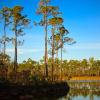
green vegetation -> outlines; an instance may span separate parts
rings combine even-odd
[[[28,60],[21,62],[23,63],[18,64],[17,72],[15,73],[13,70],[13,64],[10,60],[8,55],[6,55],[6,64],[4,61],[4,64],[2,59],[4,55],[1,54],[0,57],[0,77],[4,79],[6,79],[13,83],[14,81],[14,83],[23,84],[38,84],[45,83],[48,79],[48,82],[52,82],[52,58],[49,58],[48,61],[48,78],[49,79],[45,78],[45,73],[44,75],[45,70],[44,59],[42,59],[38,62],[35,61],[29,58]],[[62,60],[62,80],[67,80],[72,78],[72,80],[74,80],[73,77],[76,77],[76,81],[78,76],[80,80],[81,78],[79,77],[84,77],[82,78],[83,80],[85,75],[86,76],[85,78],[93,76],[98,77],[100,77],[100,60],[95,60],[92,58],[91,58],[88,60],[84,59],[79,61],[80,60],[72,60],[66,61],[68,60]],[[54,67],[53,72],[54,70],[53,78],[53,82],[61,81],[61,72],[60,74],[61,69],[60,66],[61,60],[60,60],[56,58],[55,60],[54,58],[55,63],[54,61]]]

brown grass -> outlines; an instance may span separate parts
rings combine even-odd
[[[100,80],[100,76],[90,76],[92,77],[88,76],[81,76],[79,77],[73,77],[69,79],[72,80]]]

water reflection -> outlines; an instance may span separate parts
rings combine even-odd
[[[100,82],[68,82],[69,86],[70,86],[70,90],[68,94],[66,96],[59,98],[51,98],[53,97],[49,98],[41,98],[43,97],[39,98],[36,99],[36,98],[33,100],[100,100]]]
[[[66,96],[62,98],[57,99],[59,100],[100,100],[100,82],[70,82],[69,84],[71,89],[70,90],[67,96]]]

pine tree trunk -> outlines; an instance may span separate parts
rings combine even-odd
[[[5,18],[4,25],[4,54],[5,56],[6,48],[6,20]]]
[[[63,38],[61,33],[61,59],[60,72],[60,78],[62,81],[62,53],[63,43],[62,38]]]
[[[58,67],[58,48],[57,51],[57,56],[56,54],[57,62],[57,69]],[[58,42],[57,44],[57,49],[58,47]]]
[[[14,44],[15,48],[13,49],[15,49],[14,62],[14,69],[15,73],[17,70],[17,33],[16,24],[15,26],[15,35]]]
[[[44,59],[45,63],[45,75],[47,79],[48,76],[48,61],[47,48],[47,15],[44,15],[45,27],[45,61]]]
[[[61,61],[60,72],[61,75],[60,76],[62,81],[62,46],[61,48]]]
[[[53,80],[54,77],[54,34],[55,28],[52,28],[52,82],[54,79]]]

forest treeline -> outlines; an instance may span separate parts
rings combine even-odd
[[[18,64],[17,72],[15,73],[13,70],[13,64],[10,60],[10,57],[8,56],[6,56],[7,60],[6,58],[6,64],[1,66],[0,69],[0,78],[3,79],[1,78],[7,79],[11,82],[14,82],[27,84],[32,83],[38,82],[42,83],[40,82],[47,80],[50,82],[52,82],[52,65],[51,67],[52,63],[52,58],[49,58],[48,61],[48,77],[46,80],[45,73],[45,68],[44,59],[42,59],[38,62],[33,60],[30,58],[28,60],[21,62],[23,63]],[[54,70],[53,79],[54,79],[53,81],[70,80],[72,77],[91,76],[89,77],[94,76],[100,76],[100,60],[96,60],[92,57],[88,60],[85,59],[81,60],[63,60],[62,63],[62,68],[60,67],[61,65],[61,60],[56,58],[54,63]],[[0,60],[0,65],[3,61]],[[3,55],[0,55],[0,59],[2,58],[1,56]],[[15,79],[15,75],[16,77],[16,82]]]

